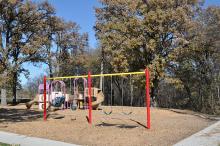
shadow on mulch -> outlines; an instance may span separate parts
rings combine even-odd
[[[38,111],[23,109],[10,109],[0,108],[0,122],[24,122],[38,120],[42,119],[43,115],[42,112]]]
[[[131,125],[121,124],[112,124],[103,122],[101,123],[96,125],[96,126],[101,127],[113,127],[124,128],[128,129],[137,128],[138,126]]]

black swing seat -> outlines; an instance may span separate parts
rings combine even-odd
[[[53,105],[51,106],[57,107],[61,107],[65,100],[65,97],[63,96],[59,97],[55,97],[55,99],[53,99],[51,104]]]
[[[127,113],[125,112],[121,112],[125,115],[130,115],[134,112],[131,111]]]
[[[104,114],[107,115],[111,115],[112,113],[112,111],[108,112],[107,112],[103,110]]]

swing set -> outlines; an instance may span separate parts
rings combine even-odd
[[[110,92],[110,105],[107,105],[111,107],[110,110],[111,111],[107,111],[103,110],[103,113],[106,115],[111,115],[113,112],[113,107],[112,109],[113,103],[113,78],[114,77],[110,76],[111,77]],[[124,80],[122,77],[121,82],[121,102],[122,110],[122,114],[127,115],[131,115],[133,112],[131,107],[131,111],[127,112],[125,112],[123,107],[124,105],[124,87],[123,80]],[[132,107],[133,103],[133,83],[132,76],[130,73],[129,78],[130,94],[130,105],[128,106]]]
[[[44,118],[45,122],[47,118],[46,101],[46,84],[47,80],[57,80],[70,79],[74,79],[74,90],[76,90],[75,85],[76,87],[76,83],[79,78],[83,78],[84,82],[84,86],[87,86],[87,91],[85,91],[88,97],[88,120],[89,124],[92,124],[92,91],[92,79],[96,77],[109,77],[111,78],[110,91],[110,111],[107,111],[103,110],[103,113],[106,115],[111,115],[113,112],[112,103],[113,105],[113,76],[119,76],[124,77],[129,76],[129,84],[130,94],[129,92],[130,100],[130,105],[132,108],[133,102],[133,82],[132,75],[145,75],[145,89],[146,109],[146,128],[150,129],[150,83],[149,70],[148,68],[144,70],[146,71],[140,72],[135,72],[121,73],[105,74],[101,74],[91,75],[91,73],[89,70],[88,75],[75,76],[55,77],[51,78],[44,76]],[[131,107],[131,111],[127,112],[126,113],[123,107],[124,105],[124,95],[125,95],[124,91],[124,87],[123,83],[124,79],[122,77],[121,82],[121,95],[122,101],[121,99],[122,109],[122,114],[127,115],[131,115],[133,112]]]

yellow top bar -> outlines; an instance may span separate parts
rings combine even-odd
[[[113,76],[119,76],[132,75],[145,74],[145,72],[143,71],[141,72],[134,72],[120,73],[105,74],[99,74],[91,75],[91,77],[98,77]],[[89,76],[87,75],[81,75],[79,76],[71,76],[59,77],[47,78],[47,80],[55,80],[64,79],[79,78],[86,78]]]

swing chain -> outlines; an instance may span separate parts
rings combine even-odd
[[[111,98],[110,96],[111,102],[111,110],[108,112],[107,112],[103,110],[104,114],[109,115],[113,114],[112,113],[112,96],[113,96],[112,92],[113,88],[112,90],[113,87],[112,82],[112,75],[111,77]],[[104,86],[103,85],[103,87],[104,87]]]
[[[130,76],[130,105],[132,108],[133,98],[133,85],[131,77],[131,73]],[[132,109],[129,113],[128,111],[128,113],[124,112],[123,107],[124,106],[123,103],[123,98],[124,100],[123,93],[123,79],[122,82],[122,113],[125,115],[129,115],[133,113]]]

